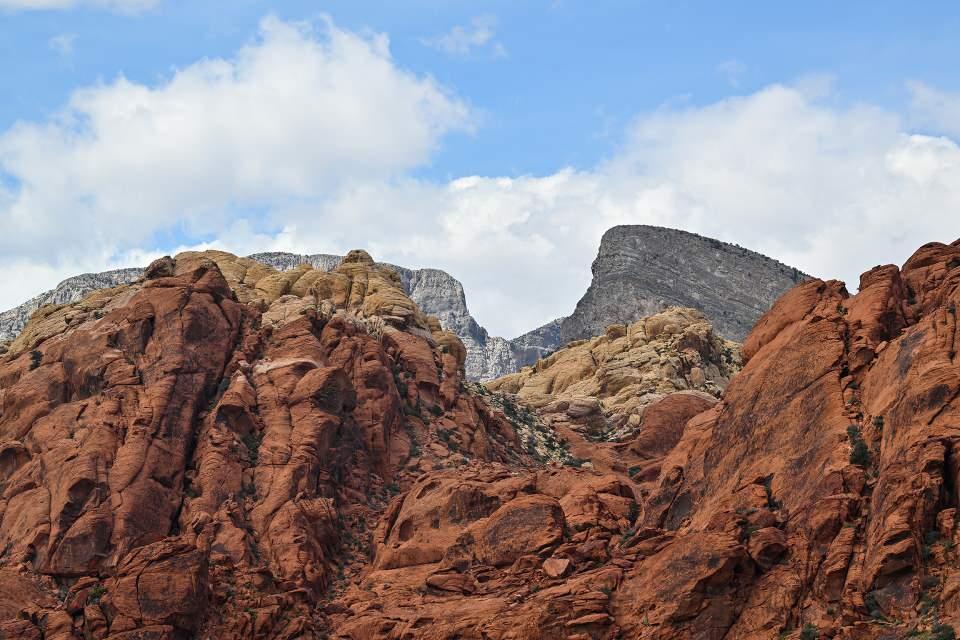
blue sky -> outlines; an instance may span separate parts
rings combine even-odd
[[[513,335],[569,311],[589,281],[589,264],[603,229],[613,223],[636,222],[679,226],[758,249],[818,275],[854,278],[877,262],[900,261],[924,241],[957,239],[960,229],[950,215],[960,198],[952,186],[958,173],[960,12],[955,3],[847,2],[757,3],[582,1],[474,2],[440,1],[221,2],[156,0],[0,0],[0,122],[0,221],[17,230],[17,241],[0,242],[0,259],[25,275],[0,288],[0,309],[77,271],[104,268],[203,243],[240,251],[266,248],[339,252],[363,244],[392,262],[446,268],[464,281],[472,310],[493,332]],[[338,33],[387,61],[375,70],[357,48],[322,66],[296,69],[296,54],[275,71],[296,83],[323,83],[323,74],[356,74],[345,92],[375,81],[394,89],[362,88],[356,100],[380,102],[354,118],[324,92],[304,94],[303,108],[266,125],[272,111],[249,111],[255,134],[243,143],[245,108],[270,87],[270,72],[236,88],[238,126],[192,145],[187,134],[170,154],[155,131],[180,106],[199,117],[223,83],[175,83],[203,60],[224,60],[236,76],[243,76],[242,50],[268,65],[282,40],[308,57],[333,41]],[[336,139],[333,152],[300,153],[289,141],[325,129],[355,133]],[[144,96],[156,120],[128,129],[124,114]],[[216,167],[238,149],[265,165]],[[842,260],[835,237],[858,234]],[[54,255],[48,247],[72,244],[79,223],[85,240]],[[825,185],[821,172],[847,180]],[[129,180],[126,195],[109,180]],[[143,172],[126,174],[130,165],[142,162]],[[215,186],[189,185],[192,175]],[[151,175],[164,187],[150,191]],[[368,128],[380,137],[361,141]],[[324,136],[309,139],[323,150]]]
[[[368,28],[389,34],[394,57],[406,68],[434,76],[484,113],[479,135],[450,137],[424,174],[445,178],[474,173],[489,175],[551,172],[564,165],[589,166],[615,150],[619,132],[637,113],[669,103],[707,104],[721,98],[815,72],[838,76],[838,101],[869,101],[901,109],[908,99],[904,78],[918,79],[943,88],[960,89],[955,62],[960,59],[960,9],[951,2],[675,2],[545,0],[480,2],[442,0],[289,2],[211,2],[202,0],[163,2],[149,10],[131,15],[87,7],[66,11],[23,11],[0,16],[0,96],[0,128],[20,119],[38,119],[59,108],[73,89],[120,75],[147,84],[203,57],[227,56],[252,38],[263,15],[273,14],[288,20],[308,20],[326,12],[342,27],[361,32]],[[507,49],[507,57],[496,58],[486,46],[457,57],[424,45],[423,41],[484,15],[496,18],[495,37]],[[73,53],[64,57],[49,43],[64,35],[72,39]]]

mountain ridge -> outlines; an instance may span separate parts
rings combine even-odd
[[[414,269],[383,262],[399,274],[405,291],[425,312],[438,318],[442,326],[458,335],[467,349],[466,376],[471,381],[492,380],[532,364],[570,342],[602,334],[608,325],[628,324],[641,317],[652,315],[670,306],[698,307],[725,337],[741,341],[747,331],[779,294],[808,276],[777,261],[741,247],[688,232],[645,225],[621,225],[605,232],[593,263],[594,279],[570,316],[560,317],[513,339],[492,336],[470,313],[462,283],[445,271],[430,268]],[[0,313],[0,342],[15,338],[33,312],[45,304],[60,304],[77,301],[91,291],[136,281],[144,269],[132,268],[76,276],[14,308]],[[283,252],[260,252],[248,257],[283,272],[305,265],[324,271],[333,271],[344,257],[331,254],[298,254]],[[709,259],[715,263],[712,270],[704,267]],[[728,307],[740,304],[732,313]]]

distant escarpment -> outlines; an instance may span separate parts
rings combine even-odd
[[[640,317],[652,315],[669,306],[693,307],[703,312],[718,332],[728,339],[742,341],[761,315],[766,312],[779,296],[809,277],[796,269],[741,247],[679,230],[644,225],[614,226],[603,235],[598,255],[592,266],[593,281],[573,313],[561,322],[560,344],[602,334],[607,326],[632,322]]]
[[[56,288],[38,295],[16,307],[0,313],[0,343],[13,340],[27,324],[32,314],[43,306],[68,304],[78,301],[93,291],[130,283],[142,277],[143,268],[128,268],[96,273],[91,273],[75,276],[62,281]]]
[[[515,340],[492,336],[473,318],[468,309],[462,284],[448,273],[435,269],[414,269],[382,263],[399,274],[404,292],[426,313],[438,318],[444,328],[458,335],[467,349],[465,372],[468,380],[488,380],[517,370],[555,349],[559,344],[559,321],[554,321]],[[19,335],[34,312],[47,305],[61,305],[76,302],[93,291],[133,282],[142,276],[143,268],[129,268],[70,277],[56,287],[10,310],[0,313],[0,351],[5,341],[11,341]],[[289,271],[306,264],[319,271],[332,271],[342,262],[343,256],[327,254],[296,254],[281,252],[268,252],[251,255],[251,259],[280,271]]]
[[[739,341],[780,294],[807,276],[792,268],[740,247],[676,230],[643,226],[622,226],[611,229],[603,237],[598,256],[593,265],[594,281],[570,317],[558,318],[513,340],[491,335],[470,314],[462,284],[451,275],[439,269],[414,269],[383,263],[398,273],[403,290],[424,312],[436,317],[444,328],[458,335],[467,349],[465,372],[468,381],[487,381],[519,370],[570,342],[602,334],[610,324],[628,324],[672,306],[693,307],[703,312],[721,336]],[[77,276],[15,308],[0,313],[0,347],[17,336],[35,311],[46,305],[73,303],[95,290],[133,282],[142,275],[143,269],[131,268]],[[319,271],[333,271],[344,258],[338,255],[269,252],[252,254],[249,258],[283,272],[307,265]]]

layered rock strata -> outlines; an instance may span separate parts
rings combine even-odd
[[[951,638],[960,619],[960,564],[957,520],[960,365],[957,361],[960,241],[925,245],[900,268],[890,265],[866,272],[854,297],[837,281],[810,280],[789,291],[761,319],[742,346],[744,364],[717,400],[709,387],[669,391],[639,410],[645,375],[674,385],[694,383],[693,366],[665,375],[672,358],[630,362],[636,393],[618,395],[614,362],[661,339],[705,371],[727,344],[698,329],[703,317],[679,309],[603,336],[586,351],[609,359],[563,382],[564,356],[526,374],[515,390],[540,405],[538,386],[551,379],[547,396],[589,387],[605,418],[640,415],[639,427],[592,445],[599,453],[587,460],[564,453],[591,440],[589,423],[568,439],[519,397],[462,382],[463,346],[405,296],[397,276],[356,252],[332,273],[306,268],[283,273],[226,254],[184,255],[151,265],[144,280],[35,317],[0,362],[0,638],[142,638],[533,639],[846,639]]]
[[[744,369],[731,380],[721,400],[695,407],[689,391],[669,394],[645,410],[639,431],[625,438],[622,454],[656,461],[654,472],[557,468],[516,474],[488,465],[463,478],[428,477],[401,498],[380,530],[369,572],[335,604],[337,638],[473,638],[682,639],[953,638],[960,618],[956,449],[960,436],[960,365],[957,361],[957,306],[960,302],[960,244],[923,246],[902,268],[883,266],[864,274],[855,297],[838,281],[810,280],[788,293],[765,315],[743,345]],[[466,517],[451,505],[484,504]]]
[[[642,225],[624,225],[611,228],[603,235],[597,257],[592,265],[593,281],[572,314],[561,321],[560,344],[599,335],[610,325],[630,323],[641,317],[652,315],[669,306],[693,307],[704,313],[718,333],[728,339],[742,341],[756,322],[783,293],[809,277],[796,269],[745,248],[680,230]]]
[[[376,266],[364,252],[352,252],[331,273],[304,267],[286,273],[218,251],[157,260],[137,283],[98,291],[76,304],[46,308],[35,316],[0,360],[0,578],[1,638],[320,638],[327,632],[315,605],[340,589],[370,545],[378,516],[392,496],[427,470],[454,468],[475,459],[529,466],[510,421],[462,387],[465,351],[461,342],[407,298],[395,271]]]

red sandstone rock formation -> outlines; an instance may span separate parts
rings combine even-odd
[[[659,639],[878,638],[949,638],[960,617],[960,573],[955,549],[958,484],[954,445],[960,437],[960,366],[956,361],[956,306],[960,301],[960,244],[924,246],[903,268],[881,267],[865,275],[858,295],[850,297],[840,282],[809,281],[790,292],[762,319],[743,348],[749,361],[719,403],[686,421],[686,403],[662,411],[625,449],[656,461],[657,476],[647,497],[644,479],[563,469],[508,477],[425,478],[394,507],[399,515],[382,533],[371,568],[337,603],[336,638],[655,638]],[[529,535],[528,522],[549,533],[557,520],[531,508],[530,497],[559,502],[565,534],[556,541]],[[497,498],[468,518],[444,518],[459,491]],[[490,526],[498,526],[508,565],[494,561],[481,540]],[[411,553],[386,568],[378,563],[423,540],[433,541],[431,553]],[[507,555],[518,539],[526,553]],[[430,526],[435,535],[411,534]]]
[[[0,364],[0,580],[0,638],[299,638],[320,637],[326,623],[316,605],[342,587],[354,558],[365,557],[377,516],[389,498],[425,469],[453,467],[473,459],[527,463],[508,421],[460,387],[463,347],[404,297],[393,274],[374,266],[367,254],[355,253],[333,274],[300,270],[298,282],[276,284],[282,275],[224,254],[188,255],[156,262],[143,283],[99,294],[94,302],[44,310]],[[285,293],[305,278],[313,285],[296,296]]]
[[[0,638],[182,639],[187,638],[598,639],[951,638],[949,627],[960,622],[960,562],[956,548],[960,426],[957,306],[960,302],[960,242],[925,245],[902,267],[878,267],[863,276],[859,293],[851,297],[840,282],[807,281],[787,294],[762,318],[743,346],[746,364],[718,404],[695,394],[669,395],[646,408],[641,429],[604,452],[599,470],[544,464],[516,418],[509,419],[461,382],[462,346],[416,309],[365,254],[355,253],[336,274],[274,273],[222,254],[188,255],[155,266],[146,281],[64,308],[42,310],[0,363]],[[618,454],[642,464],[630,474],[612,458]]]

